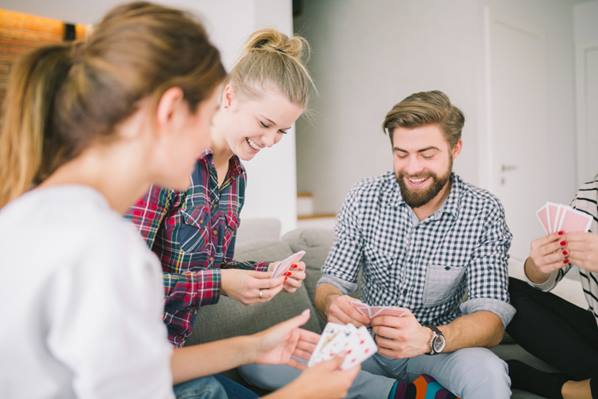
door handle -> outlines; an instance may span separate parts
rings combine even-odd
[[[501,164],[501,172],[508,172],[513,171],[517,169],[517,166],[515,165],[507,165],[503,164],[502,166]]]

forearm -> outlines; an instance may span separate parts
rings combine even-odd
[[[220,296],[221,284],[221,270],[217,269],[209,269],[182,273],[163,273],[163,284],[165,292],[165,296],[166,308],[170,310],[176,310],[210,305],[218,302]]]
[[[327,308],[330,300],[336,296],[343,295],[340,289],[330,284],[321,284],[316,288],[315,298],[314,302],[317,310],[326,315]]]
[[[254,361],[255,356],[251,348],[255,347],[252,336],[241,336],[192,346],[174,349],[171,359],[171,367],[174,385],[175,384],[225,371]]]
[[[446,343],[445,352],[453,352],[459,349],[471,347],[492,347],[498,345],[502,339],[504,334],[504,328],[500,317],[493,313],[488,311],[479,311],[459,317],[449,324],[438,327],[446,338]]]

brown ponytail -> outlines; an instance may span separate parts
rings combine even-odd
[[[144,2],[134,2],[117,7],[106,15],[86,41],[75,45],[56,45],[37,49],[13,65],[7,91],[4,121],[0,135],[0,207],[41,182],[59,166],[77,156],[95,140],[111,138],[118,123],[134,113],[138,102],[147,97],[157,100],[170,87],[180,87],[192,111],[200,104],[226,76],[218,50],[211,44],[203,27],[189,15],[179,10]]]

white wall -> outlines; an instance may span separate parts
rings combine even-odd
[[[588,180],[598,173],[598,158],[596,154],[598,147],[598,1],[594,1],[576,5],[574,11],[576,66],[577,127],[578,137],[578,172],[577,177],[578,183]]]
[[[199,15],[206,26],[214,42],[221,51],[225,67],[230,70],[239,55],[244,42],[252,32],[260,28],[274,27],[287,34],[292,34],[292,0],[162,0],[161,3],[182,8]],[[242,213],[242,218],[255,217],[274,217],[281,220],[283,232],[292,229],[296,224],[296,172],[294,130],[271,151],[263,151],[251,162],[246,164],[249,179],[247,187],[245,208]],[[119,0],[79,1],[0,0],[0,7],[73,22],[90,24],[96,22],[112,7],[123,2]]]
[[[312,101],[313,121],[300,121],[297,126],[298,190],[314,192],[316,212],[333,212],[337,210],[350,187],[362,177],[378,174],[392,167],[389,140],[382,134],[380,126],[385,114],[394,104],[415,91],[439,89],[447,93],[454,104],[462,108],[466,118],[463,134],[464,150],[455,164],[456,171],[467,181],[491,189],[495,186],[493,167],[489,160],[488,103],[485,14],[487,7],[511,11],[515,15],[535,13],[549,44],[550,65],[547,72],[549,129],[548,136],[555,139],[551,159],[558,160],[558,169],[553,173],[555,162],[548,165],[554,185],[552,200],[566,202],[574,191],[576,148],[573,83],[574,79],[572,16],[573,2],[561,0],[494,1],[490,0],[368,0],[304,0],[304,14],[295,20],[295,29],[309,39],[313,49],[312,61],[309,66],[321,94]],[[531,152],[529,162],[536,162]]]

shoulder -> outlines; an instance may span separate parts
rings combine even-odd
[[[368,177],[362,179],[353,186],[347,195],[347,199],[352,199],[355,201],[366,201],[378,197],[384,190],[393,189],[396,185],[396,181],[394,177],[394,173],[390,171],[378,176]]]
[[[463,181],[459,176],[455,175],[455,178],[460,188],[461,202],[461,206],[470,206],[480,210],[483,210],[489,212],[497,212],[504,213],[502,204],[497,196],[485,189]]]

